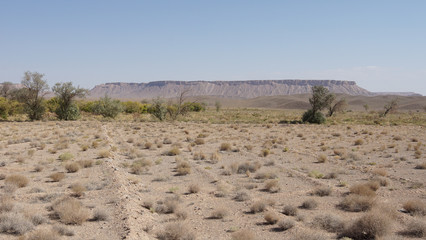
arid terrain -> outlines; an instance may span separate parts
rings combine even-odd
[[[1,166],[0,239],[247,239],[334,239],[344,237],[355,239],[370,239],[374,235],[387,239],[425,238],[426,193],[426,170],[425,148],[426,136],[424,126],[409,124],[395,126],[385,125],[340,124],[334,125],[294,125],[271,123],[260,124],[250,123],[221,124],[186,122],[101,121],[92,119],[67,122],[52,121],[42,122],[2,122],[0,142]]]

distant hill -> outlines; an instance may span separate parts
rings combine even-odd
[[[125,99],[150,99],[158,97],[163,97],[168,98],[178,96],[181,91],[185,89],[189,89],[188,96],[218,96],[228,98],[253,98],[266,96],[289,95],[311,93],[311,87],[319,85],[325,86],[332,92],[337,93],[341,93],[349,95],[358,95],[371,96],[375,94],[360,87],[353,81],[321,80],[249,80],[247,81],[161,81],[145,83],[125,83],[121,82],[113,83],[108,83],[95,86],[90,92],[90,98],[99,98],[106,94],[112,98]]]

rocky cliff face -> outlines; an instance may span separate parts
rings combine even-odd
[[[218,96],[230,98],[253,98],[263,96],[287,95],[298,94],[311,93],[311,87],[319,85],[327,87],[331,92],[338,93],[342,93],[350,95],[365,95],[370,96],[372,93],[358,86],[352,81],[322,80],[251,80],[249,81],[160,81],[145,83],[108,83],[95,86],[90,92],[90,97],[95,98],[101,97],[106,94],[112,98],[127,99],[147,99],[159,97],[169,98],[178,96],[181,91],[189,89],[188,96]]]

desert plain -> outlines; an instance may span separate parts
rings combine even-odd
[[[318,125],[281,123],[269,120],[264,111],[260,115],[250,115],[262,120],[251,122],[223,120],[218,123],[209,120],[164,122],[128,119],[109,120],[89,118],[71,121],[0,122],[0,133],[0,239],[239,239],[390,239],[425,238],[426,192],[426,174],[424,113],[420,114],[420,124],[367,124],[348,122]]]

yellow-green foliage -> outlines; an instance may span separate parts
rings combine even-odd
[[[149,105],[138,102],[132,101],[128,101],[124,102],[121,102],[122,106],[123,104],[124,112],[129,113],[141,113],[139,114],[147,113],[148,107],[148,106]]]

